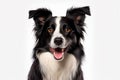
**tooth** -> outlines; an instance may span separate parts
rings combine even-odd
[[[65,49],[62,49],[62,53],[64,50]]]

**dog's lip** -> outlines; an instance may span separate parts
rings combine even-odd
[[[59,48],[61,47],[54,48],[50,47],[50,51],[52,52],[55,51],[59,52],[60,51],[65,52],[66,48]]]

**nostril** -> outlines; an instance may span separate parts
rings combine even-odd
[[[58,37],[54,39],[54,43],[57,45],[61,45],[63,43],[63,39],[60,37]]]

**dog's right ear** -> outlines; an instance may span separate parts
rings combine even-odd
[[[73,19],[76,25],[77,23],[78,25],[82,23],[84,23],[85,15],[89,15],[90,16],[91,15],[89,6],[84,6],[86,7],[73,8],[72,8],[68,10],[67,11],[66,16],[69,18]]]
[[[41,9],[34,10],[30,10],[29,13],[29,19],[32,18],[35,20],[37,20],[35,19],[39,20],[39,22],[42,26],[46,20],[51,17],[52,17],[52,12],[49,10],[45,8],[39,8]]]

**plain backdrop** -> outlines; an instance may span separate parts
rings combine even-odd
[[[119,6],[120,1],[118,0],[0,0],[0,80],[27,80],[27,76],[31,65],[32,63],[32,50],[35,44],[34,34],[32,30],[34,26],[34,23],[32,19],[28,19],[28,11],[34,9],[45,7],[51,10],[52,11],[54,16],[65,16],[66,12],[67,9],[73,7],[90,6],[92,16],[85,16],[87,17],[85,22],[86,24],[85,29],[86,27],[85,41],[83,42],[86,56],[84,58],[82,67],[83,69],[85,80],[120,80],[120,10]]]

